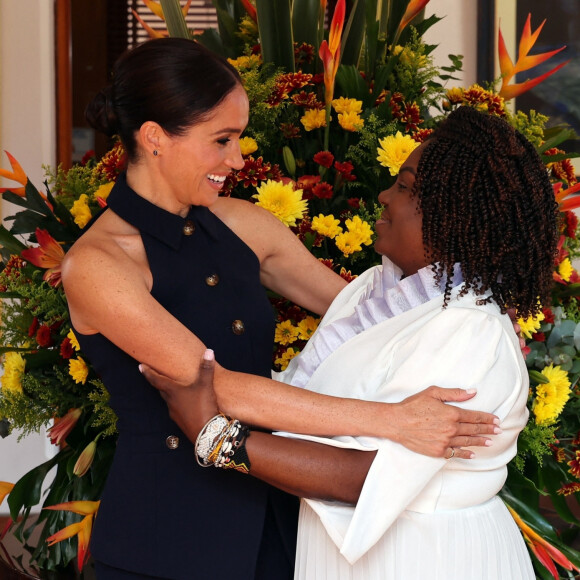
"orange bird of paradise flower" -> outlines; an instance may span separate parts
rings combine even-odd
[[[335,79],[340,62],[340,53],[341,41],[346,9],[345,0],[338,0],[331,23],[329,33],[329,41],[323,40],[320,46],[319,52],[319,56],[323,62],[324,70],[325,98],[325,103],[328,108],[333,98]]]
[[[411,0],[408,5],[406,10],[398,27],[398,33],[400,33],[425,7],[428,4],[429,0]]]
[[[100,501],[73,501],[45,507],[44,509],[53,510],[57,511],[62,510],[68,511],[85,516],[80,522],[74,523],[66,527],[47,538],[48,545],[51,546],[61,541],[72,537],[78,534],[78,546],[77,563],[79,571],[81,571],[89,556],[89,543],[92,530],[93,521],[100,505]]]
[[[0,194],[9,191],[24,198],[25,192],[25,187],[28,181],[28,179],[24,171],[18,162],[8,151],[4,151],[8,158],[9,159],[12,171],[0,168],[0,176],[10,180],[16,181],[22,185],[22,187],[16,188],[0,188]]]
[[[559,206],[559,210],[563,212],[572,210],[580,207],[580,195],[567,199],[569,195],[575,194],[580,192],[580,182],[566,189],[562,189],[562,182],[553,184],[555,199]]]
[[[531,89],[566,65],[569,61],[560,64],[549,71],[533,79],[529,79],[521,83],[508,84],[516,74],[530,69],[544,62],[564,49],[565,45],[555,50],[531,56],[528,54],[535,43],[546,21],[545,19],[533,33],[531,29],[531,14],[528,15],[519,44],[519,55],[515,65],[508,54],[500,27],[498,39],[498,49],[500,70],[502,75],[502,86],[498,94],[506,100],[514,98]]]
[[[560,576],[554,563],[555,562],[567,570],[575,570],[580,571],[580,569],[573,565],[563,553],[534,531],[531,527],[527,525],[517,513],[509,505],[507,507],[520,529],[526,542],[534,554],[546,569],[551,573],[555,580],[559,580]]]
[[[59,244],[47,231],[37,228],[35,233],[39,246],[35,248],[27,248],[21,252],[22,258],[36,266],[47,270],[42,278],[54,287],[58,287],[61,282],[61,267],[65,252]]]

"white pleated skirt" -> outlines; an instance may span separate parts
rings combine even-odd
[[[535,580],[535,574],[520,531],[503,503],[497,496],[484,504],[466,509],[432,513],[404,512],[381,539],[352,566],[346,561],[328,535],[318,516],[305,502],[301,500],[295,579],[304,580]]]

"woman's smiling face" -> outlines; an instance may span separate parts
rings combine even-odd
[[[419,209],[417,196],[413,195],[413,191],[419,160],[424,146],[420,146],[411,153],[401,168],[394,186],[380,193],[378,199],[384,209],[380,218],[376,221],[375,228],[377,236],[374,247],[379,254],[384,255],[404,271],[405,276],[413,274],[430,263],[426,257],[426,252],[423,244],[422,217]]]

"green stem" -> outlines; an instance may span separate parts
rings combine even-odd
[[[329,150],[329,139],[330,123],[331,103],[326,104],[326,117],[325,115],[326,124],[324,134],[324,150],[327,151]]]

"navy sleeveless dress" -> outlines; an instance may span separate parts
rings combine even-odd
[[[84,335],[76,333],[82,350],[101,377],[110,394],[110,403],[118,416],[119,440],[92,535],[91,550],[95,561],[140,575],[177,580],[283,579],[293,577],[298,500],[248,475],[198,466],[192,444],[169,417],[167,406],[157,391],[139,374],[138,362],[101,335]],[[206,208],[192,206],[187,219],[170,213],[139,197],[120,176],[110,195],[107,204],[114,212],[140,230],[153,278],[152,296],[215,352],[218,363],[231,370],[270,377],[274,324],[273,311],[259,279],[259,261],[250,248]]]

